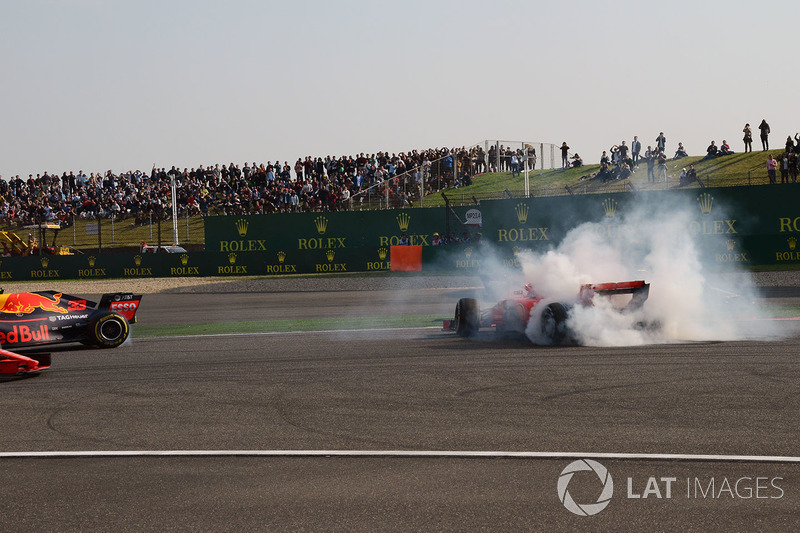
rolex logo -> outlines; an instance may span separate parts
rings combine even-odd
[[[411,217],[405,213],[400,213],[396,218],[400,231],[405,232],[408,230],[409,225]]]
[[[139,267],[140,266],[142,262],[142,258],[141,255],[137,255],[139,254],[135,255],[133,259],[134,259],[135,266]]]
[[[325,254],[328,261],[331,262],[334,260],[335,255],[335,251],[333,250],[327,250]]]
[[[280,252],[277,252],[277,258],[279,263],[284,263],[286,257],[286,253],[282,251],[278,251]]]
[[[521,250],[520,249],[518,246],[514,246],[512,249],[513,256],[516,257],[518,256]]]
[[[617,205],[618,205],[617,201],[612,198],[606,198],[602,203],[605,212],[605,216],[610,218],[616,216]]]
[[[318,233],[321,235],[325,234],[327,229],[328,221],[327,217],[323,216],[319,216],[314,219],[315,226]]]
[[[230,264],[235,264],[236,260],[236,253],[231,252],[231,253],[228,254],[228,260]]]
[[[529,211],[529,206],[523,203],[518,203],[515,208],[516,215],[520,224],[526,224]]]
[[[180,261],[183,266],[185,266],[188,264],[189,260],[189,256],[186,254],[182,254],[180,257]]]
[[[248,231],[249,223],[246,219],[241,218],[236,221],[236,228],[238,233],[241,238],[245,237]]]
[[[42,267],[43,268],[47,268],[49,263],[49,258],[47,257],[42,257],[40,260]]]
[[[464,253],[467,258],[470,258],[472,254],[472,249],[468,247],[468,248],[465,249]]]
[[[790,251],[791,250],[795,250],[797,244],[797,240],[795,237],[791,237],[787,240]]]
[[[736,241],[733,239],[728,239],[726,243],[728,251],[732,251],[734,250],[736,245]]]
[[[96,262],[96,257],[93,256],[89,256],[87,259],[90,267],[94,267]]]
[[[380,260],[382,261],[386,259],[387,255],[388,252],[387,252],[386,248],[380,248],[378,251],[378,255]]]
[[[713,203],[713,196],[709,193],[703,193],[698,196],[697,200],[702,214],[710,214],[712,209]]]

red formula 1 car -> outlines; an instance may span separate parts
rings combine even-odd
[[[514,332],[524,334],[535,309],[541,309],[541,336],[553,344],[562,343],[569,335],[566,323],[569,310],[574,303],[562,303],[549,301],[537,293],[529,282],[523,291],[516,291],[512,297],[501,300],[488,310],[481,312],[477,299],[461,298],[456,305],[454,320],[444,320],[443,329],[453,331],[463,337],[474,336],[481,327],[494,327],[497,333]],[[641,307],[649,295],[649,284],[642,281],[629,281],[624,282],[581,285],[577,300],[578,305],[591,306],[595,296],[608,296],[628,294],[633,296],[622,310],[634,310]]]
[[[50,366],[49,355],[38,354],[27,357],[7,351],[8,348],[35,347],[60,343],[76,342],[106,348],[113,348],[123,343],[129,336],[129,324],[135,322],[135,316],[142,297],[131,293],[116,293],[103,295],[99,304],[84,298],[48,291],[3,294],[0,290],[0,347],[0,378],[38,372]]]

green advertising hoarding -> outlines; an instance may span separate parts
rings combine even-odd
[[[767,265],[800,265],[800,184],[696,189],[483,201],[479,207],[459,207],[449,211],[441,208],[206,217],[206,251],[177,254],[123,254],[107,253],[56,256],[0,257],[0,281],[169,277],[227,276],[389,271],[390,246],[397,245],[404,232],[412,243],[423,246],[423,271],[442,270],[457,272],[477,272],[481,266],[483,244],[496,249],[506,267],[520,266],[516,256],[522,249],[541,253],[558,246],[571,230],[584,223],[593,223],[591,228],[600,238],[620,238],[633,213],[640,217],[656,219],[677,210],[686,213],[685,232],[696,238],[705,261],[718,264]],[[472,244],[432,246],[434,234],[449,231],[461,237],[465,230],[472,236]],[[480,232],[482,245],[475,242]]]
[[[386,247],[398,244],[402,233],[406,234],[412,245],[430,246],[434,232],[442,234],[448,230],[448,211],[444,208],[420,208],[396,210],[299,213],[280,213],[260,215],[227,216],[207,217],[205,227],[206,251],[221,252],[266,252],[341,249],[361,247]],[[449,230],[461,236],[464,230],[460,222],[471,222],[475,227],[470,230],[476,232],[479,219],[474,218],[478,208],[460,207],[449,211]]]
[[[704,260],[715,263],[742,263],[748,265],[799,263],[797,244],[800,236],[800,184],[774,186],[736,187],[641,192],[488,201],[482,202],[483,240],[505,250],[509,257],[523,249],[542,252],[557,246],[572,229],[584,223],[593,223],[592,229],[599,237],[618,238],[624,222],[630,225],[632,220],[657,220],[679,211],[688,215],[684,231],[696,238]]]

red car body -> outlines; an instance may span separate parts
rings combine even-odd
[[[529,283],[524,291],[515,291],[513,296],[501,300],[487,311],[481,312],[476,299],[462,298],[457,303],[454,320],[444,320],[443,329],[456,332],[461,336],[467,337],[475,335],[480,328],[493,328],[499,333],[511,332],[525,333],[533,311],[544,306],[541,312],[541,323],[542,335],[553,343],[559,343],[567,337],[566,322],[569,309],[575,303],[566,303],[554,302],[536,293]],[[640,280],[594,284],[581,285],[577,298],[577,304],[586,306],[591,305],[595,296],[610,296],[624,294],[633,295],[629,303],[624,307],[623,311],[638,309],[649,296],[649,284]]]
[[[36,354],[36,359],[11,352],[6,350],[0,349],[0,379],[5,379],[30,375],[34,375],[50,367],[50,354]]]

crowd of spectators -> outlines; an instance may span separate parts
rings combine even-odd
[[[0,176],[0,224],[17,225],[58,222],[68,226],[74,218],[94,219],[103,218],[132,219],[136,225],[171,216],[172,207],[171,184],[175,180],[178,215],[256,214],[278,212],[355,210],[371,198],[391,198],[393,206],[410,206],[420,195],[470,184],[472,176],[485,172],[513,172],[536,168],[536,151],[530,144],[520,148],[492,145],[486,152],[483,147],[435,148],[396,153],[380,152],[373,154],[300,158],[292,165],[278,162],[211,165],[192,168],[152,168],[148,173],[139,170],[117,173],[111,170],[86,174],[82,170],[51,174],[47,172],[7,180]],[[628,177],[639,163],[640,144],[636,137],[629,150],[624,141],[602,154],[600,172],[583,178],[599,178],[603,181]],[[648,180],[658,181],[666,178],[666,138],[662,132],[641,158],[648,165]],[[784,155],[779,158],[782,178],[796,180],[800,141],[795,145],[789,136]],[[724,141],[720,153],[712,142],[707,158],[731,151]],[[581,166],[584,162],[576,153],[566,166]],[[680,142],[674,160],[688,155]]]
[[[64,171],[60,175],[47,172],[22,178],[18,175],[8,180],[0,176],[0,224],[25,226],[30,224],[59,222],[68,226],[74,218],[93,219],[101,218],[132,219],[134,223],[143,224],[171,216],[172,206],[171,185],[174,177],[178,215],[256,214],[278,212],[355,210],[371,198],[390,198],[394,206],[409,206],[416,200],[423,188],[425,194],[469,184],[472,176],[483,172],[511,170],[512,160],[524,161],[532,168],[535,163],[535,150],[529,146],[526,151],[492,146],[487,152],[480,146],[469,148],[435,148],[396,153],[380,152],[373,154],[300,158],[292,166],[288,161],[259,163],[201,165],[195,168],[153,168],[149,171],[105,172]]]

